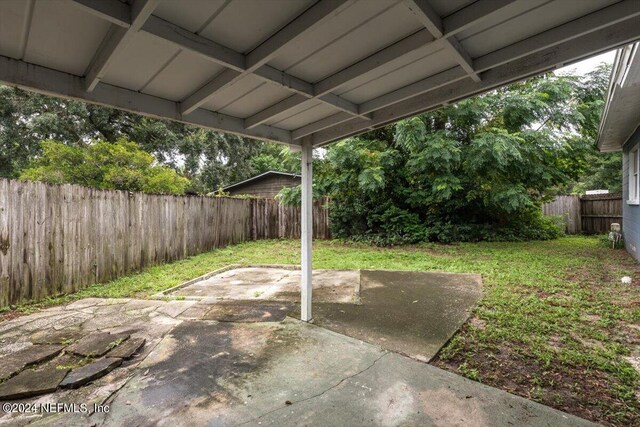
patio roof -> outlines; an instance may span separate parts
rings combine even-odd
[[[69,97],[255,138],[296,145],[304,138],[319,146],[525,78],[640,39],[640,2],[607,0],[359,0],[191,0],[171,1],[149,0],[5,0],[0,3],[0,82],[58,96]]]

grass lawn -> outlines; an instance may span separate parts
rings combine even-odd
[[[640,267],[625,251],[609,249],[600,237],[567,237],[554,241],[540,242],[439,245],[432,244],[388,249],[336,242],[315,242],[314,268],[351,269],[436,270],[443,271],[481,273],[484,281],[484,297],[470,320],[440,353],[432,364],[476,380],[592,420],[611,425],[640,425],[640,376],[625,358],[640,351]],[[89,288],[73,295],[49,300],[39,304],[18,307],[22,311],[30,311],[45,306],[91,296],[106,297],[144,297],[230,263],[299,263],[299,244],[295,241],[263,241],[242,244],[199,255],[185,260],[151,268],[141,273]],[[634,278],[633,284],[622,284],[620,278],[626,274]]]

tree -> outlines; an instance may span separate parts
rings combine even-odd
[[[584,168],[578,179],[573,181],[566,186],[559,189],[557,193],[568,194],[583,194],[588,190],[605,189],[613,193],[622,192],[622,152],[608,153],[595,153],[587,153],[584,158]]]
[[[606,81],[603,71],[584,77],[548,74],[517,83],[363,135],[340,142],[329,148],[318,180],[332,200],[332,225],[335,236],[363,239],[383,244],[433,240],[446,242],[453,241],[542,239],[557,237],[559,229],[553,221],[541,215],[540,205],[559,189],[582,179],[586,171],[592,172],[593,163],[588,160],[594,155],[594,143]]]
[[[251,164],[256,173],[263,173],[269,171],[276,171],[292,173],[299,173],[301,169],[301,156],[300,152],[292,152],[288,147],[277,144],[264,144],[259,153],[251,158]]]
[[[41,143],[43,155],[33,160],[28,168],[24,169],[20,177],[24,180],[42,181],[55,184],[69,183],[105,189],[136,191],[159,194],[183,194],[190,183],[187,179],[178,175],[176,171],[166,166],[157,165],[152,155],[140,149],[138,144],[121,139],[115,143],[97,141],[82,147],[76,147],[49,140]]]
[[[173,168],[191,181],[188,192],[205,193],[236,181],[242,180],[262,171],[266,166],[283,171],[292,163],[280,146],[203,129],[181,123],[150,118],[119,110],[72,100],[55,98],[0,85],[0,177],[17,178],[30,162],[42,154],[41,140],[54,140],[71,147],[86,147],[96,140],[114,143],[121,139],[137,142],[142,149],[153,155],[158,162]]]
[[[64,100],[31,93],[7,86],[0,86],[0,177],[16,178],[29,161],[41,153],[40,141],[45,140],[60,140],[71,146],[81,146],[93,139],[114,140],[122,136],[118,123],[120,123],[119,112],[115,110],[97,108],[81,102]]]
[[[605,100],[611,68],[602,63],[578,82],[577,93],[579,101],[578,110],[583,118],[579,129],[583,138],[591,142],[590,149],[585,150],[584,156],[580,159],[582,163],[579,177],[565,186],[558,189],[559,193],[569,193],[580,194],[587,190],[600,189],[607,189],[612,192],[620,192],[622,188],[622,156],[621,152],[611,153],[599,153],[593,142],[597,137],[597,132]]]

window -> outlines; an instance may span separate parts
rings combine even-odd
[[[639,175],[639,165],[638,148],[637,146],[629,152],[629,191],[627,203],[630,204],[640,204],[640,200]]]

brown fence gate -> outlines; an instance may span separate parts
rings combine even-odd
[[[577,196],[573,195],[565,196],[558,196],[554,201],[543,204],[543,213],[546,215],[562,216],[566,227],[567,234],[576,234],[580,233],[591,234],[602,234],[608,232],[612,223],[620,223],[622,226],[622,196],[619,192],[618,193],[602,194]]]

